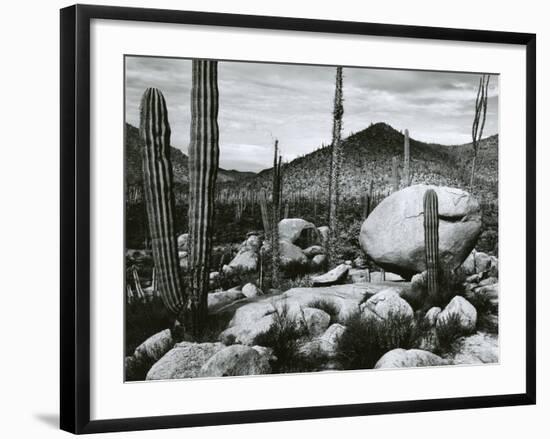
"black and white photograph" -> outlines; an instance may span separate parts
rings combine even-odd
[[[332,372],[369,369],[447,367],[474,365],[487,367],[499,361],[499,74],[490,72],[460,72],[258,62],[126,55],[124,59],[124,188],[125,290],[119,292],[124,303],[124,370],[126,382],[274,374]]]

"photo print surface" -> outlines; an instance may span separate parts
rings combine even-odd
[[[499,77],[497,73],[428,71],[133,56],[125,56],[125,292],[125,381],[160,380],[348,370],[427,367],[498,363],[498,215]]]

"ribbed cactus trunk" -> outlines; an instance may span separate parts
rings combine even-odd
[[[342,130],[343,106],[342,67],[337,67],[333,115],[332,145],[331,148],[332,152],[330,165],[329,188],[329,247],[328,252],[329,268],[336,264],[338,255],[338,240],[339,236],[338,213],[340,190],[340,179],[342,155],[341,134]]]
[[[393,191],[395,192],[399,190],[399,186],[400,182],[399,181],[398,164],[398,160],[396,156],[395,155],[392,159],[392,177]]]
[[[171,133],[165,99],[160,91],[154,88],[148,88],[143,95],[141,102],[140,117],[140,135],[143,141],[142,150],[142,164],[148,225],[151,245],[155,267],[157,290],[165,306],[174,314],[178,314],[184,301],[185,293],[180,273],[176,234],[174,228],[174,206],[172,166],[170,159],[170,137]]]
[[[408,129],[405,129],[404,136],[404,182],[405,186],[410,186],[411,182],[410,169],[410,145],[409,134]]]
[[[272,288],[278,288],[280,284],[280,255],[279,240],[278,225],[280,220],[281,210],[281,157],[279,156],[278,145],[278,140],[275,140],[274,151],[273,172],[272,195],[272,218],[271,225],[272,229],[271,233],[272,255]]]
[[[428,296],[433,303],[437,297],[438,293],[439,253],[439,237],[438,200],[437,193],[432,189],[428,189],[424,196],[424,228],[425,250],[427,273],[427,284]]]
[[[201,333],[207,319],[207,298],[209,283],[209,269],[212,243],[211,241],[213,225],[215,190],[219,160],[219,132],[217,119],[218,107],[217,62],[208,60],[193,60],[192,65],[191,128],[189,151],[189,273],[189,293],[183,316],[185,331],[195,336]]]

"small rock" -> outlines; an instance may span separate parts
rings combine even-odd
[[[183,250],[187,251],[188,249],[188,245],[189,235],[188,233],[184,233],[184,234],[179,235],[177,239],[177,245],[179,250]]]
[[[174,343],[170,330],[166,329],[153,335],[147,339],[136,348],[133,354],[134,361],[140,364],[144,364],[148,363],[151,365],[157,361],[173,347]]]
[[[341,337],[345,331],[346,327],[340,324],[336,323],[329,326],[320,338],[320,347],[321,351],[330,357],[336,356],[336,350],[338,342]]]
[[[352,283],[365,283],[370,282],[370,274],[369,269],[350,269],[348,273],[349,278],[351,279]]]
[[[255,285],[252,283],[247,283],[242,289],[242,293],[245,297],[250,298],[252,298],[263,294],[261,290]]]
[[[344,279],[347,274],[350,267],[346,264],[342,264],[322,275],[317,276],[313,276],[311,279],[314,286],[328,286],[333,285],[339,283]]]
[[[209,293],[207,299],[209,312],[213,312],[237,300],[243,299],[245,296],[241,291],[232,289],[232,290],[217,292],[213,293]]]
[[[461,296],[455,296],[438,316],[437,319],[437,325],[442,324],[448,320],[451,315],[455,314],[459,316],[461,328],[465,331],[471,331],[475,329],[477,318],[477,311],[473,305]]]
[[[432,307],[426,312],[425,317],[426,321],[428,322],[430,326],[435,326],[437,319],[438,316],[441,312],[442,311],[440,307]]]
[[[321,237],[321,239],[323,247],[326,247],[329,237],[329,227],[327,226],[321,226],[317,228],[317,229]]]
[[[297,267],[305,267],[308,263],[308,259],[303,252],[301,248],[295,245],[288,241],[284,240],[279,240],[280,258],[280,264],[283,269],[294,269]]]
[[[303,253],[309,258],[313,258],[314,256],[321,255],[325,253],[325,251],[323,247],[318,245],[313,245],[303,250]]]
[[[358,268],[367,268],[367,263],[366,259],[361,256],[360,256],[356,258],[355,258],[353,262],[355,267]]]
[[[247,238],[246,242],[246,246],[251,249],[257,251],[259,250],[261,246],[261,242],[259,237],[256,235],[252,235]]]
[[[320,254],[313,257],[310,262],[311,269],[314,271],[324,269],[326,265],[327,257],[325,254]]]
[[[383,355],[377,362],[373,369],[391,368],[414,367],[439,366],[448,364],[448,361],[428,351],[417,349],[413,349],[407,350],[398,348],[390,351]]]
[[[314,308],[308,308],[303,309],[302,313],[302,317],[307,328],[308,332],[310,336],[317,336],[323,333],[328,327],[330,323],[330,315],[324,311]]]
[[[200,375],[206,377],[241,376],[267,374],[271,372],[271,368],[269,364],[269,355],[266,350],[263,355],[256,349],[242,345],[232,345],[221,350],[212,356],[201,368]]]
[[[405,300],[401,298],[398,291],[393,288],[389,288],[377,293],[360,306],[361,311],[364,313],[369,313],[369,311],[375,314],[378,318],[385,319],[390,315],[397,316],[410,317],[412,318],[414,314],[412,308]]]

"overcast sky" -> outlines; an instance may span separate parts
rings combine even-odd
[[[329,144],[331,138],[335,67],[229,62],[218,63],[220,147],[220,164],[221,168],[245,171],[258,171],[271,166],[273,141],[277,137],[286,161],[314,150],[323,143]],[[343,136],[359,131],[376,122],[385,122],[400,130],[408,128],[411,136],[417,140],[445,144],[470,143],[473,112],[479,74],[448,73],[358,68],[344,68],[343,90],[344,104]],[[139,123],[139,101],[146,87],[158,87],[163,93],[167,102],[172,135],[171,144],[187,153],[190,125],[191,60],[180,59],[126,57],[126,121],[137,127]],[[491,76],[488,106],[484,136],[498,133],[498,76]]]

